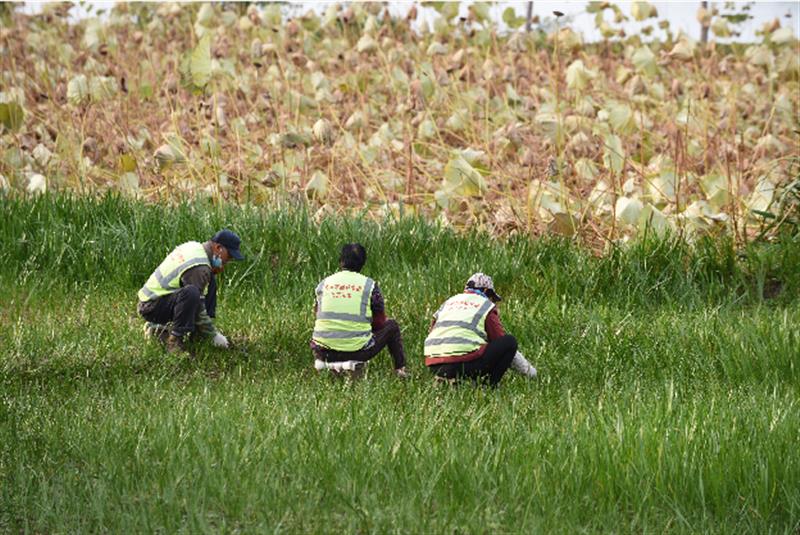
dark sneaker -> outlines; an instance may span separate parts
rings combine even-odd
[[[176,335],[169,334],[166,340],[165,344],[167,352],[173,354],[177,355],[181,355],[192,356],[191,352],[187,350],[184,344],[182,337],[174,336]]]
[[[394,370],[394,373],[397,378],[405,380],[410,379],[410,374],[404,369],[406,368],[399,368]]]
[[[158,337],[159,342],[163,345],[166,346],[167,342],[169,338],[170,334],[168,329],[164,329],[159,332]]]
[[[360,379],[363,377],[366,367],[366,362],[357,362],[353,365],[353,369],[349,373],[349,379],[355,381]]]
[[[146,340],[154,339],[158,339],[161,343],[165,343],[167,338],[169,334],[169,330],[167,326],[161,324],[146,322],[144,326],[144,335]]]
[[[434,384],[440,384],[450,386],[454,386],[458,383],[456,378],[448,378],[442,377],[438,375],[434,375]]]

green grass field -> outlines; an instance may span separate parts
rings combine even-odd
[[[199,203],[177,206],[149,205],[113,198],[97,200],[47,196],[25,201],[0,197],[1,275],[0,334],[0,531],[47,533],[99,532],[390,533],[672,532],[797,533],[800,528],[800,269],[800,239],[790,237],[736,251],[724,240],[686,244],[645,239],[597,259],[567,241],[511,239],[502,243],[481,235],[463,237],[412,219],[378,225],[358,218],[314,224],[303,212],[267,212]],[[228,352],[199,344],[197,361],[178,361],[142,338],[142,321],[135,315],[135,292],[171,246],[189,239],[204,239],[225,224],[242,235],[248,260],[227,269],[221,284],[218,326],[238,344]],[[391,315],[401,321],[413,379],[403,383],[393,379],[388,353],[376,358],[363,381],[352,383],[315,375],[308,346],[314,285],[335,268],[339,245],[360,240],[369,250],[365,273],[380,281]],[[501,318],[541,375],[534,383],[510,374],[497,390],[436,387],[422,363],[421,349],[432,311],[476,269],[492,274],[502,296]]]

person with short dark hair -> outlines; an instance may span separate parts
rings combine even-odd
[[[361,271],[366,262],[366,251],[362,244],[356,243],[344,244],[340,254],[340,265],[343,269],[357,273]]]
[[[358,374],[362,371],[365,363],[377,355],[384,347],[388,347],[393,360],[395,375],[406,379],[405,356],[399,324],[393,319],[386,319],[384,300],[378,284],[372,279],[360,273],[367,260],[366,249],[359,243],[348,243],[342,247],[339,260],[340,270],[321,281],[316,289],[315,324],[310,344],[315,360],[315,368],[320,371],[328,369],[336,373],[348,371]]]
[[[159,337],[170,353],[189,354],[184,344],[184,336],[194,333],[210,336],[215,346],[225,348],[229,345],[227,338],[215,328],[213,321],[216,310],[216,274],[221,273],[230,259],[239,260],[245,259],[240,250],[241,239],[233,232],[224,228],[204,243],[190,241],[176,247],[155,270],[138,293],[138,312],[147,321],[144,334],[148,337]]]
[[[467,377],[475,382],[484,381],[494,388],[510,367],[528,377],[536,377],[536,371],[518,351],[516,339],[504,331],[496,305],[502,299],[495,291],[492,278],[482,273],[475,273],[468,279],[463,293],[458,294],[445,301],[434,315],[430,331],[424,343],[425,363],[439,380],[454,382]]]

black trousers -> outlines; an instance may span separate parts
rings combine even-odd
[[[470,361],[461,363],[441,364],[429,366],[435,375],[449,379],[469,378],[475,381],[486,380],[493,387],[498,384],[509,367],[517,350],[517,341],[512,335],[505,335],[489,343],[486,347],[483,354],[480,358]]]
[[[202,304],[200,290],[195,286],[189,285],[181,288],[175,292],[151,301],[139,304],[139,314],[146,320],[153,323],[165,324],[172,322],[171,334],[181,337],[195,330],[195,319]]]
[[[368,361],[377,355],[387,345],[393,360],[395,370],[405,366],[405,355],[399,325],[396,320],[390,319],[385,322],[382,328],[373,333],[374,344],[364,349],[353,352],[343,352],[327,349],[319,348],[315,353],[316,357],[328,362],[338,362],[352,360],[364,362]]]

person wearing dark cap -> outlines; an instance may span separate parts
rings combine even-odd
[[[513,336],[506,334],[500,320],[496,304],[502,298],[496,293],[491,277],[482,273],[475,273],[467,281],[464,292],[456,295],[445,301],[434,315],[430,331],[424,343],[425,363],[438,380],[454,382],[466,377],[474,381],[485,381],[494,388],[512,364],[517,371],[529,377],[535,377],[536,371],[517,350],[517,341]]]
[[[164,342],[168,351],[172,353],[188,354],[184,344],[184,337],[192,333],[210,336],[215,346],[225,348],[229,345],[227,338],[217,330],[213,323],[216,307],[216,274],[221,273],[230,260],[244,260],[240,250],[241,239],[234,233],[226,228],[218,232],[209,240],[204,243],[191,241],[177,246],[154,271],[138,293],[138,312],[146,320],[145,333],[147,337],[157,336]]]
[[[384,300],[378,284],[372,279],[360,273],[367,259],[365,248],[356,242],[342,246],[339,260],[340,270],[321,281],[316,289],[315,323],[310,344],[315,360],[315,368],[319,371],[327,369],[335,373],[346,372],[360,373],[366,363],[387,346],[392,357],[396,376],[406,378],[404,350],[399,326],[396,320],[386,318]]]

